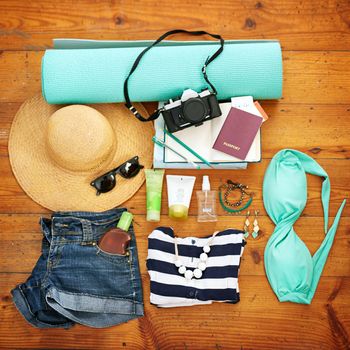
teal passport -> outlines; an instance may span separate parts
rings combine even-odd
[[[42,60],[42,91],[47,102],[53,104],[80,103],[101,103],[124,102],[123,84],[135,59],[144,48],[153,41],[105,41],[62,39],[55,39],[54,48],[46,51]],[[210,79],[218,91],[218,98],[222,100],[237,96],[251,95],[256,99],[276,99],[281,97],[283,80],[281,47],[277,40],[249,40],[243,41],[226,41],[223,53],[208,67],[207,72]],[[180,95],[184,89],[189,88],[199,91],[207,86],[203,78],[201,69],[208,56],[217,50],[218,43],[209,41],[165,41],[148,52],[143,58],[139,66],[129,81],[129,89],[130,97],[133,102],[142,101],[163,101]]]

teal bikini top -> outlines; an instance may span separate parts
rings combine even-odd
[[[347,200],[343,200],[332,225],[328,230],[328,212],[330,193],[330,182],[327,173],[315,160],[305,154],[295,150],[286,149],[277,153],[273,158],[266,171],[263,186],[263,197],[265,209],[276,226],[266,246],[264,256],[266,273],[271,286],[280,301],[288,301],[298,303],[310,304],[313,297],[335,235],[340,217]],[[294,230],[293,225],[299,217],[305,207],[307,199],[307,186],[306,173],[323,177],[322,192],[322,201],[324,216],[325,237],[321,245],[313,256]]]

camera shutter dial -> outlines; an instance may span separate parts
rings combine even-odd
[[[192,98],[184,102],[183,106],[183,110],[184,118],[189,122],[195,124],[200,122],[203,121],[208,114],[208,112],[207,108],[203,102],[200,98]]]

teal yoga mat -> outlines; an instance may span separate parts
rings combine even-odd
[[[42,60],[42,86],[43,94],[47,102],[53,104],[80,103],[101,103],[124,102],[123,87],[124,81],[135,59],[144,48],[149,45],[151,41],[112,41],[106,42],[66,39],[55,42],[56,49],[47,50]],[[226,41],[223,53],[212,63],[208,67],[207,72],[210,79],[218,90],[218,99],[227,99],[233,96],[251,95],[256,99],[276,99],[282,96],[282,63],[281,48],[278,41],[267,40],[249,41]],[[129,81],[129,92],[132,101],[163,101],[180,95],[185,88],[189,88],[199,91],[206,86],[201,71],[203,64],[209,55],[216,51],[219,43],[207,41],[181,42],[167,41],[151,49],[143,58],[139,66]]]

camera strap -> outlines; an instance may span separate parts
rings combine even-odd
[[[165,33],[149,46],[142,51],[136,59],[124,83],[124,95],[126,103],[125,104],[128,109],[134,114],[136,118],[143,122],[150,121],[157,119],[161,113],[161,109],[155,110],[153,114],[148,118],[143,117],[132,104],[130,100],[128,89],[128,83],[129,79],[136,69],[145,53],[155,46],[167,37],[174,34],[183,33],[189,34],[197,36],[206,34],[216,39],[220,40],[220,47],[213,55],[208,57],[204,64],[202,68],[202,72],[205,80],[211,88],[216,95],[217,92],[214,86],[210,81],[207,75],[206,70],[207,66],[220,55],[223,50],[224,46],[224,39],[220,35],[216,34],[212,34],[205,31],[189,31],[181,29],[175,29],[177,30],[172,30]]]

